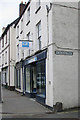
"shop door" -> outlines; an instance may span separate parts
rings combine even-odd
[[[45,60],[42,61],[37,63],[37,95],[43,98],[47,97],[46,96],[46,81],[45,68]]]
[[[31,73],[30,77],[32,78],[30,78],[31,82],[31,92],[36,93],[36,66],[31,66]]]

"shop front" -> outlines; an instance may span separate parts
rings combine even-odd
[[[36,100],[44,104],[45,104],[46,94],[46,60],[47,54],[46,56],[46,51],[42,51],[44,52],[39,53],[34,56],[33,56],[30,58],[25,60],[24,63],[24,69],[25,73],[24,71],[25,77],[24,81],[25,83],[25,94],[28,96],[33,98],[36,97]]]

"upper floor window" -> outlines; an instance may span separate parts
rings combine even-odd
[[[0,41],[0,51],[1,49],[1,39]]]
[[[2,54],[2,65],[4,65],[4,54]]]
[[[1,66],[1,55],[0,57],[0,68]]]
[[[27,35],[27,40],[30,41],[30,31]],[[29,50],[29,56],[30,54],[30,48]],[[28,43],[29,45],[31,44],[29,43]]]
[[[5,64],[7,64],[7,50],[5,53]]]
[[[17,57],[19,61],[19,43],[17,46]]]
[[[7,33],[6,36],[5,44],[7,44]]]
[[[27,13],[27,21],[29,24],[30,20],[30,8],[29,6]]]
[[[38,44],[38,48],[41,49],[41,21],[36,25],[37,27],[37,36]]]
[[[4,47],[4,37],[2,40],[2,47]]]
[[[20,34],[24,33],[23,32],[23,18],[21,21],[21,30]]]
[[[30,40],[30,31],[27,35],[27,40]]]
[[[17,26],[17,40],[19,37],[19,26]]]
[[[36,5],[36,9],[37,9],[35,13],[36,13],[40,10],[41,6],[41,0],[37,0]]]
[[[36,4],[36,8],[39,8],[41,4],[41,0],[37,0]]]

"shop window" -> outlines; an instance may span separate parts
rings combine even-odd
[[[31,92],[36,93],[36,66],[34,65],[35,66],[31,66],[31,76],[30,74],[31,78]]]
[[[15,72],[17,72],[17,80],[16,87],[19,89],[21,89],[21,70],[19,69]]]
[[[42,97],[45,97],[45,92],[46,86],[45,85],[46,81],[45,76],[45,61],[43,61],[38,63],[37,64],[37,94]]]
[[[28,67],[30,66],[26,67],[26,92],[29,92],[30,94],[30,67]]]
[[[36,93],[36,65],[34,64],[35,65],[26,66],[26,92],[31,93]]]

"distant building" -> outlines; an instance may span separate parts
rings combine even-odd
[[[15,51],[16,53],[15,48],[15,31],[14,26],[16,22],[18,19],[16,20],[7,26],[4,30],[1,36],[0,41],[0,69],[2,81],[3,86],[7,86],[6,87],[11,90],[15,89],[14,83],[15,71]]]

